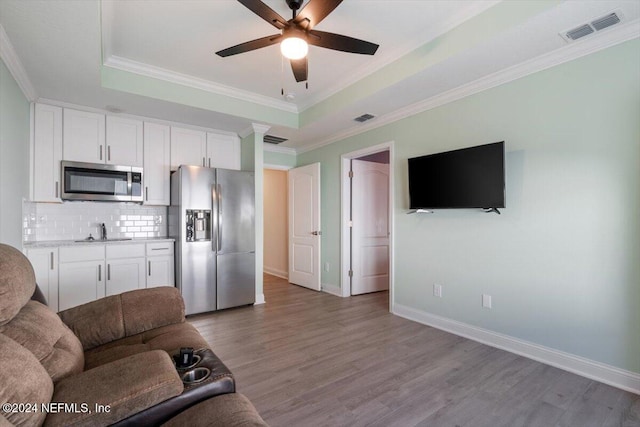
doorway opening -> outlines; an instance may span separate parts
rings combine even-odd
[[[341,238],[341,288],[343,297],[389,289],[389,309],[391,309],[393,298],[393,200],[394,186],[393,141],[342,155],[341,175],[342,179],[342,189],[341,212],[342,217]]]
[[[288,280],[288,261],[289,257],[288,252],[288,168],[271,166],[267,166],[264,170],[263,193],[264,203],[264,249],[263,272],[272,276]]]

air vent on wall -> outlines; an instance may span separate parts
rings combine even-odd
[[[561,32],[560,34],[566,41],[571,42],[609,27],[622,21],[622,13],[617,9],[616,11],[593,20],[589,23],[584,24],[569,30]]]
[[[374,118],[376,116],[374,116],[370,114],[364,114],[360,116],[355,118],[353,120],[361,123],[369,120]]]
[[[266,143],[275,144],[279,144],[287,140],[286,138],[283,138],[271,135],[264,135],[263,140]]]

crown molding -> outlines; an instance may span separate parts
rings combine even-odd
[[[252,124],[246,128],[240,131],[238,134],[240,137],[241,138],[245,138],[255,132],[254,131]]]
[[[0,57],[3,61],[12,75],[24,95],[28,101],[33,102],[38,98],[37,93],[28,76],[24,68],[20,59],[14,49],[4,28],[0,24]]]
[[[640,38],[640,19],[603,32],[597,37],[590,39],[582,39],[550,52],[515,65],[408,106],[387,114],[378,117],[370,122],[355,126],[337,133],[328,138],[306,146],[297,148],[297,154],[301,154],[394,122],[492,88],[582,57],[636,38]]]
[[[103,65],[107,67],[173,83],[240,100],[291,113],[298,113],[298,109],[296,105],[269,97],[238,89],[203,79],[157,67],[151,65],[112,55],[105,60]]]

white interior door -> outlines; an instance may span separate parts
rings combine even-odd
[[[289,209],[289,282],[319,291],[321,290],[320,251],[321,234],[320,229],[320,162],[289,170],[288,175]]]
[[[389,290],[389,164],[384,164],[358,160],[353,159],[352,164],[352,261],[351,268],[353,272],[351,286],[351,294],[354,295],[385,290]]]

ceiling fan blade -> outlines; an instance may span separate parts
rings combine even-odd
[[[238,0],[238,1],[257,15],[278,29],[282,29],[288,26],[287,20],[280,15],[260,0]]]
[[[298,82],[306,81],[308,73],[308,62],[307,57],[296,60],[290,60],[293,73],[296,80]]]
[[[282,34],[277,34],[268,36],[243,43],[224,49],[215,53],[221,57],[226,57],[250,51],[258,49],[272,45],[280,42],[282,38]]]
[[[315,46],[352,53],[372,55],[377,51],[379,45],[362,40],[338,34],[319,31],[315,30],[310,30],[307,39],[308,43]]]
[[[334,10],[343,0],[310,0],[305,7],[303,7],[294,20],[295,23],[300,25],[306,29],[311,29],[320,22]],[[303,22],[307,20],[309,21],[307,25]]]

